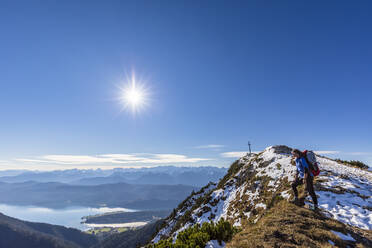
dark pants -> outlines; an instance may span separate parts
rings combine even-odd
[[[314,190],[313,182],[313,178],[312,176],[308,176],[305,184],[305,188],[306,190],[312,198],[314,204],[316,205],[318,204],[317,197]],[[295,197],[298,198],[298,195],[297,186],[302,185],[304,180],[300,178],[298,178],[291,184]]]

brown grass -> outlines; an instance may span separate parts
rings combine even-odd
[[[282,200],[272,208],[255,224],[244,227],[242,231],[234,236],[232,240],[225,246],[228,248],[265,247],[332,247],[328,241],[331,240],[338,247],[372,247],[372,231],[367,231],[356,228],[349,227],[335,220],[327,218],[322,214],[310,210],[302,207],[297,206]],[[348,242],[341,239],[329,230],[345,233],[350,233],[357,242]]]

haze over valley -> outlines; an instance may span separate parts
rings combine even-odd
[[[97,215],[108,213],[118,213],[137,212],[135,220],[122,216],[121,221],[103,222],[108,225],[112,224],[138,222],[146,223],[152,221],[152,217],[148,219],[148,211],[158,210],[161,212],[153,212],[157,218],[163,218],[188,195],[211,181],[217,182],[226,172],[227,168],[209,167],[185,167],[164,166],[150,168],[99,170],[68,170],[44,172],[26,171],[20,171],[12,174],[6,171],[0,172],[0,212],[15,217],[30,221],[39,221],[87,230],[89,226],[81,223],[84,216]],[[99,224],[103,221],[95,222],[90,219],[88,223]]]

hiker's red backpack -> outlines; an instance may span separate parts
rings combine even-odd
[[[308,164],[310,168],[309,168],[314,176],[318,176],[320,172],[319,165],[317,161],[316,162],[316,157],[314,152],[312,151],[304,150],[302,153],[303,156]]]

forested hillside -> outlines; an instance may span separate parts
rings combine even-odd
[[[95,236],[87,234],[76,229],[68,228],[61,226],[23,221],[0,214],[0,247],[3,248],[56,248],[70,248],[89,247],[98,243],[98,241]]]

